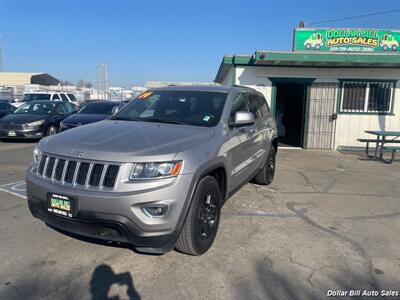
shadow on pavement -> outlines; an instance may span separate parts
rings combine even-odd
[[[137,250],[134,246],[127,243],[120,242],[116,242],[99,239],[97,239],[92,237],[88,237],[81,235],[62,230],[62,229],[54,227],[48,224],[47,225],[48,227],[62,234],[81,241],[83,242],[100,245],[108,247],[110,247],[128,249],[138,254],[140,254],[150,256],[161,256],[165,254],[163,254],[142,252]]]
[[[36,143],[40,140],[36,139],[0,139],[0,142],[6,144],[27,144]]]
[[[127,295],[128,299],[132,300],[136,300],[141,299],[133,284],[133,280],[131,274],[127,272],[119,274],[115,274],[110,266],[103,264],[98,266],[97,266],[92,275],[90,282],[90,292],[93,299],[109,299],[116,300],[121,298],[118,296],[114,296],[108,297],[108,294],[112,285],[116,284],[119,286],[127,286]]]

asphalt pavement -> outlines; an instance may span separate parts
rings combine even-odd
[[[354,290],[378,292],[383,299],[382,290],[400,292],[400,161],[389,165],[380,162],[364,160],[359,154],[342,154],[332,151],[278,150],[277,171],[274,183],[268,187],[247,184],[225,204],[218,234],[213,247],[202,257],[191,257],[173,251],[161,256],[141,254],[127,248],[75,239],[57,232],[31,216],[25,198],[24,175],[30,161],[35,143],[0,143],[0,299],[110,299],[245,299],[325,299],[329,293]]]

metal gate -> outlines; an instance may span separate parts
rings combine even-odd
[[[313,149],[333,149],[334,145],[336,122],[337,115],[336,114],[336,102],[338,90],[338,84],[331,82],[315,82],[310,86],[309,95],[309,101],[308,118],[307,133],[306,148]]]

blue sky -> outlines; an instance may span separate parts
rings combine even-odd
[[[96,83],[96,63],[108,62],[110,85],[143,85],[146,80],[177,81],[213,81],[223,54],[252,54],[256,49],[269,50],[290,50],[292,46],[292,32],[300,20],[310,22],[377,12],[400,8],[399,0],[360,0],[313,1],[289,0],[276,1],[260,0],[144,0],[140,1],[104,0],[31,0],[0,0],[0,34],[3,40],[3,69],[7,71],[47,72],[58,78],[74,81],[84,79]],[[323,26],[336,27],[368,27],[396,29],[400,27],[400,12],[396,13],[328,24]]]

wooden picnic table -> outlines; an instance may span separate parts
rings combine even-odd
[[[366,130],[365,132],[369,134],[376,135],[377,139],[375,151],[375,157],[378,157],[378,149],[379,151],[379,159],[383,160],[383,154],[384,144],[395,140],[398,141],[397,139],[400,138],[400,131],[394,131],[374,130]],[[391,138],[392,139],[387,139],[387,138]]]

